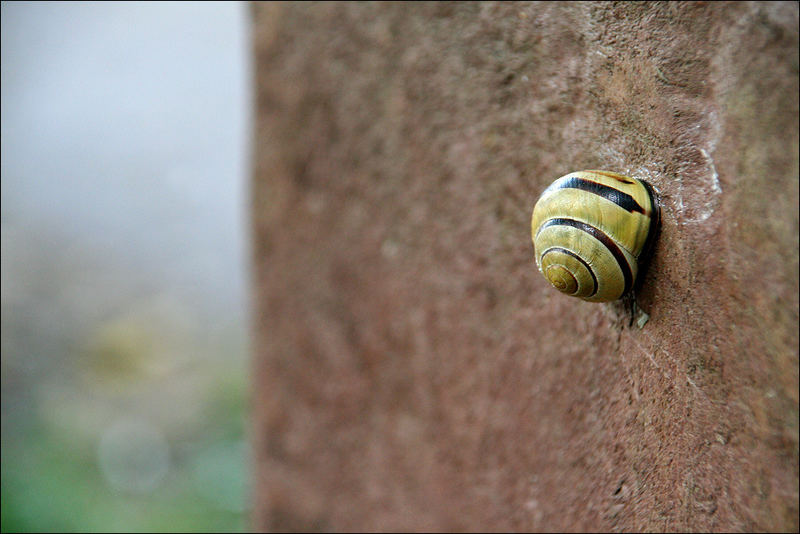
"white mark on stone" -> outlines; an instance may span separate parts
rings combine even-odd
[[[651,359],[651,362],[661,371],[663,375],[672,379],[671,375],[668,371],[657,364],[651,354],[635,340],[632,335],[627,335],[628,339]],[[679,371],[678,375],[682,374],[686,377],[686,382],[698,393],[702,396],[705,401],[712,402],[710,398],[694,381],[686,372],[682,373]],[[672,364],[676,369],[681,369],[681,363],[667,351],[661,347],[657,347]],[[657,346],[658,344],[652,336],[646,332],[642,331],[640,335],[648,339],[651,345]]]
[[[672,380],[671,374],[667,370],[662,368],[656,361],[653,354],[636,341],[633,336],[628,336],[629,341],[639,349],[642,353],[646,355],[651,362],[662,374],[666,379]]]
[[[705,201],[695,208],[695,216],[684,220],[682,224],[695,224],[705,222],[714,212],[718,204],[718,198],[722,191],[719,181],[719,176],[713,159],[706,149],[700,148],[700,152],[706,160],[710,173],[708,183],[709,187],[702,192]],[[680,199],[680,207],[683,208],[683,194]]]
[[[705,394],[697,385],[688,374],[685,374],[688,383],[698,392],[705,396]]]
[[[681,225],[704,223],[712,216],[719,204],[722,191],[715,162],[712,155],[721,136],[722,126],[716,113],[712,111],[706,115],[706,120],[702,123],[695,125],[694,129],[700,131],[705,127],[708,132],[706,141],[703,146],[696,147],[706,164],[698,169],[697,163],[685,162],[686,175],[681,177],[678,193],[675,203]]]
[[[700,149],[701,153],[705,157],[707,161],[711,171],[711,175],[712,189],[715,195],[721,194],[722,190],[719,181],[719,176],[713,159],[707,150],[703,149]]]

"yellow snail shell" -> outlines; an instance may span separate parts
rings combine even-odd
[[[592,302],[606,302],[615,300],[630,292],[633,287],[642,262],[651,248],[659,220],[659,209],[654,191],[646,182],[609,171],[590,170],[570,173],[558,179],[544,191],[534,207],[531,225],[536,264],[547,280],[559,291]]]

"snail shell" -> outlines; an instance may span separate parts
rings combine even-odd
[[[534,207],[531,224],[536,263],[540,271],[555,288],[564,293],[592,302],[606,302],[615,300],[630,292],[635,283],[641,262],[645,260],[652,245],[659,219],[659,209],[653,188],[643,181],[608,171],[591,170],[570,173],[558,179],[544,191]]]

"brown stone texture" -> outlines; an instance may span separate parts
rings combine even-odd
[[[255,117],[253,202],[254,364],[255,529],[263,530],[798,531],[798,3],[303,3],[254,5]],[[530,215],[539,193],[558,176],[582,169],[608,169],[648,180],[660,194],[664,218],[655,253],[637,297],[651,319],[642,329],[631,325],[625,305],[588,303],[557,293],[534,268]]]

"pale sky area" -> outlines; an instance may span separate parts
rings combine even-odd
[[[245,179],[247,170],[248,44],[245,40],[246,5],[219,3],[35,3],[2,3],[2,224],[4,233],[33,232],[45,238],[88,246],[111,261],[129,265],[140,277],[152,276],[181,290],[208,294],[228,305],[240,306],[243,298],[245,238]]]

